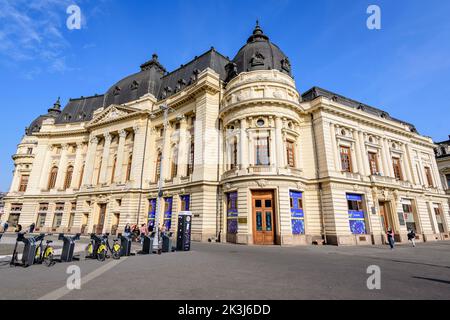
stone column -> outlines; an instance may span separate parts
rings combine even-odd
[[[68,144],[64,144],[63,146],[62,144],[62,150],[59,163],[58,166],[58,170],[56,182],[55,187],[56,190],[62,190],[64,187],[65,177],[67,169],[67,155],[69,146]]]
[[[406,146],[407,145],[403,144],[401,146],[403,153],[403,158],[402,156],[403,162],[404,170],[406,174],[407,179],[410,183],[414,183],[413,178],[412,180],[412,175],[410,162],[406,148]]]
[[[385,161],[385,175],[390,177],[394,177],[392,163],[392,158],[390,153],[390,149],[386,138],[382,138],[382,145],[384,153]]]
[[[358,169],[357,171],[360,175],[364,176],[365,175],[363,163],[362,147],[360,141],[359,131],[354,131],[355,144],[355,148],[357,160]]]
[[[368,153],[365,142],[365,137],[363,132],[361,131],[359,131],[359,140],[362,152],[362,159],[364,171],[366,176],[372,175],[371,174],[371,173],[369,165]]]
[[[126,130],[121,130],[117,133],[119,134],[119,139],[117,155],[117,162],[115,172],[115,176],[114,180],[116,184],[121,184],[123,183],[122,178],[123,165],[124,161],[124,156],[125,142],[127,134]]]
[[[177,174],[179,177],[183,177],[187,176],[187,171],[188,155],[189,151],[187,139],[187,120],[185,116],[180,122],[179,136],[178,149],[178,161],[177,165],[178,167]]]
[[[411,183],[414,184],[418,184],[421,182],[416,181],[414,172],[415,168],[415,163],[414,163],[412,154],[410,148],[408,144],[405,144],[404,147],[406,157],[406,161],[407,161],[409,166],[411,177]],[[417,178],[420,179],[420,177]]]
[[[335,171],[340,171],[340,168],[338,154],[338,149],[336,141],[336,128],[335,124],[331,123],[330,125],[331,137],[331,142],[333,150],[333,155]]]
[[[170,124],[168,124],[166,129],[165,132],[165,136],[164,140],[166,144],[162,146],[162,160],[160,161],[164,161],[163,168],[163,172],[161,172],[163,179],[167,179],[170,177],[171,167],[171,155],[172,151],[170,145],[171,147],[171,140],[172,128]]]
[[[39,190],[36,191],[40,192],[42,190],[47,190],[47,188],[49,177],[51,162],[51,158],[53,147],[54,146],[50,145],[46,147],[44,160],[41,173],[40,176]]]
[[[239,143],[240,149],[240,161],[241,169],[247,169],[249,164],[248,150],[248,146],[249,140],[248,142],[247,127],[247,122],[246,118],[244,118],[240,120],[240,145]]]
[[[96,136],[92,137],[88,146],[88,150],[87,152],[85,165],[85,169],[83,177],[82,185],[92,185],[93,178],[93,174],[95,161],[95,157],[98,144],[99,140]]]
[[[133,150],[132,157],[132,161],[131,174],[130,179],[133,184],[133,186],[138,187],[140,186],[141,170],[143,162],[144,144],[145,136],[145,127],[143,131],[138,125],[133,128],[134,132]]]
[[[104,135],[104,144],[102,157],[102,161],[100,171],[100,178],[99,183],[104,185],[107,181],[107,171],[109,162],[110,148],[112,138],[111,134],[107,133],[105,134]]]
[[[439,170],[437,166],[436,160],[434,155],[431,155],[431,168],[435,182],[435,187],[439,189],[443,189],[442,182],[441,178],[440,177]]]
[[[77,147],[76,152],[74,169],[70,188],[73,189],[77,189],[79,183],[82,165],[83,159],[82,160],[82,155],[84,144],[85,143],[79,142],[81,143],[77,143]]]
[[[285,154],[285,146],[283,141],[282,130],[282,125],[283,123],[281,118],[277,117],[275,119],[275,145],[273,149],[271,147],[271,152],[274,152],[276,155],[276,167],[279,168],[286,167]]]
[[[11,182],[10,192],[17,192],[19,188],[20,175],[19,172],[18,165],[16,165],[14,170],[12,184]]]

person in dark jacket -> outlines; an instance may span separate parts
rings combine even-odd
[[[390,227],[389,230],[387,232],[387,236],[389,245],[392,251],[394,249],[395,241],[394,237],[394,233]]]
[[[125,237],[129,237],[131,234],[131,229],[130,224],[127,223],[124,229],[124,235]]]
[[[33,222],[29,227],[29,233],[33,233],[35,229],[35,223]]]
[[[415,239],[416,235],[414,230],[413,229],[409,229],[411,230],[408,230],[408,241],[412,241],[411,242],[414,248],[416,246],[415,243]]]

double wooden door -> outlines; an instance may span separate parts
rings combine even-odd
[[[253,232],[254,244],[263,245],[273,245],[275,242],[275,231],[274,208],[274,196],[272,191],[258,191],[252,193],[253,226]]]
[[[98,224],[97,222],[95,233],[98,234],[102,234],[103,232],[104,225],[106,213],[106,204],[100,204],[99,207],[99,211]]]

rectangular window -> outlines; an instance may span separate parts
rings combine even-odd
[[[353,171],[352,168],[351,150],[350,147],[342,146],[340,146],[340,150],[341,162],[342,171],[351,173]]]
[[[20,192],[26,192],[29,179],[29,176],[27,175],[22,175],[20,180],[19,191]]]
[[[226,194],[227,198],[227,233],[230,234],[237,234],[238,226],[238,214],[237,201],[238,193],[236,192],[231,192],[233,193],[228,193]]]
[[[434,187],[432,176],[431,168],[429,167],[425,167],[425,171],[428,185],[430,187]]]
[[[368,156],[369,158],[369,163],[370,167],[371,175],[375,175],[379,174],[378,162],[377,157],[377,153],[369,152]]]
[[[269,141],[269,137],[260,136],[258,135],[255,142],[256,161],[255,165],[262,165],[266,166],[270,165],[270,158]]]
[[[176,177],[178,173],[178,148],[176,147],[175,146],[172,152],[172,157],[171,162],[172,160],[171,169],[171,177],[172,179]]]
[[[180,198],[181,202],[180,211],[189,211],[190,209],[190,195],[181,195]]]
[[[231,170],[236,169],[238,160],[238,150],[237,139],[235,138],[234,137],[233,142],[231,145],[231,161],[230,168]]]
[[[447,174],[446,176],[447,184],[448,188],[450,188],[450,174]]]
[[[348,211],[349,223],[352,234],[366,234],[365,213],[363,207],[363,199],[362,195],[352,194],[347,194],[346,199],[347,197]]]
[[[397,180],[403,180],[403,178],[402,174],[400,158],[394,158],[396,157],[392,158],[393,167],[394,171],[394,175]]]
[[[439,233],[445,233],[443,217],[443,212],[441,204],[435,203],[433,203],[433,207],[438,227]]]
[[[302,197],[302,192],[294,191],[290,191],[290,204],[291,218],[292,234],[295,235],[305,234],[305,226],[303,206]]]
[[[59,228],[61,226],[62,222],[63,213],[61,212],[55,212],[52,227],[54,229]]]
[[[414,213],[413,210],[412,201],[408,199],[402,199],[401,202],[402,202],[402,206],[404,217],[405,222],[408,230],[412,230],[417,231],[417,227],[415,221]]]
[[[30,155],[34,154],[33,153],[33,148],[28,148],[27,150],[27,154]]]
[[[288,166],[292,168],[295,167],[295,147],[294,142],[290,141],[288,141],[286,142],[287,156],[287,160]]]
[[[11,206],[10,213],[8,218],[8,222],[10,226],[14,226],[15,227],[18,225],[22,208],[22,204],[12,204]]]

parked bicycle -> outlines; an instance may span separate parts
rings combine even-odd
[[[34,263],[37,264],[43,264],[47,266],[48,267],[54,266],[56,262],[54,259],[54,249],[52,245],[53,241],[51,240],[46,240],[46,243],[44,248],[43,242],[45,238],[46,234],[42,234],[34,238],[37,244],[38,241],[39,243],[36,248],[35,255]]]
[[[106,234],[102,237],[104,237],[108,249],[111,253],[112,258],[116,260],[120,259],[121,245],[118,238],[113,239],[113,244],[111,247],[108,240],[108,234]]]
[[[106,242],[104,236],[100,237],[95,234],[91,234],[91,238],[90,242],[86,248],[86,258],[96,259],[100,261],[104,261],[106,259],[107,255],[107,247]]]

